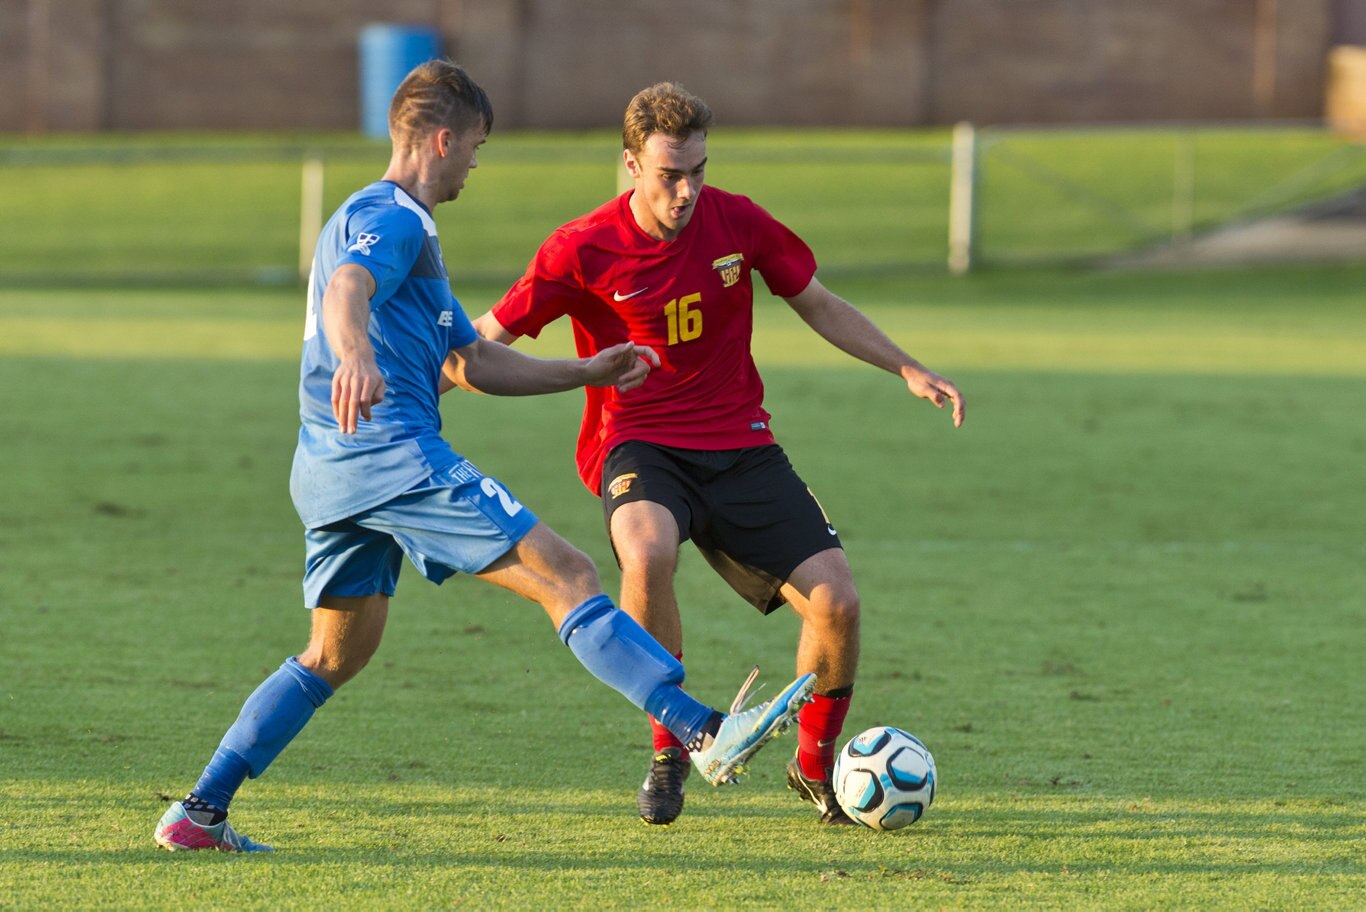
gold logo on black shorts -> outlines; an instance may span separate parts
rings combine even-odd
[[[731,287],[739,280],[741,273],[741,264],[744,258],[742,253],[734,253],[712,261],[712,266],[721,276],[723,283],[723,287]]]
[[[611,497],[615,499],[629,492],[633,480],[637,478],[637,473],[625,473],[614,478],[608,485],[608,490]]]

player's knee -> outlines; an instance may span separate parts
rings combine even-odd
[[[357,675],[366,667],[377,651],[378,641],[340,650],[326,648],[317,644],[311,644],[307,650],[298,656],[299,663],[305,668],[325,681],[335,689],[346,683]]]
[[[666,536],[640,536],[614,540],[614,546],[624,574],[671,579],[677,562],[678,544]]]
[[[556,544],[551,560],[556,580],[557,588],[568,591],[570,599],[581,600],[602,592],[602,587],[595,563],[587,554],[560,538]]]
[[[573,553],[567,565],[566,572],[566,581],[570,583],[573,588],[594,594],[600,592],[602,588],[596,566],[588,555],[577,549],[573,549]]]
[[[298,658],[302,666],[325,681],[335,690],[356,676],[368,663],[371,656],[367,655],[363,657],[351,656],[344,657],[330,656],[312,656],[307,651]]]
[[[624,511],[614,515],[611,527],[612,543],[624,571],[634,570],[671,573],[676,563],[679,545],[679,533],[672,515],[660,508],[649,512],[639,511],[628,514]]]
[[[813,608],[827,627],[856,634],[859,625],[861,606],[859,594],[852,584],[825,587],[813,601]]]

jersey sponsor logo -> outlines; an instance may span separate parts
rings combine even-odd
[[[611,498],[615,499],[629,492],[632,484],[633,480],[637,478],[637,473],[627,473],[617,476],[609,483],[608,488]]]
[[[761,431],[767,428],[766,422],[760,421],[756,421],[750,423],[750,431]]]
[[[437,325],[444,327],[451,327],[453,324],[453,310],[442,310],[437,320]]]
[[[381,235],[363,232],[358,234],[353,244],[347,248],[347,252],[358,252],[369,257],[371,247],[381,239]]]
[[[456,484],[481,481],[485,476],[471,463],[465,460],[446,471],[445,476],[452,480],[452,483]]]
[[[731,287],[739,280],[741,273],[741,265],[744,258],[743,254],[737,252],[714,260],[711,267],[718,272],[723,282],[723,287]]]
[[[614,291],[613,300],[617,302],[621,302],[634,297],[649,289],[648,287],[623,295],[618,291]]]

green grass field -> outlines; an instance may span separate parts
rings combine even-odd
[[[172,856],[151,843],[152,824],[193,782],[250,689],[306,640],[300,529],[286,492],[294,440],[302,291],[226,281],[290,257],[298,167],[256,163],[218,180],[206,164],[26,167],[0,171],[4,198],[70,220],[14,236],[0,256],[0,387],[8,391],[0,526],[0,908],[571,908],[1356,909],[1366,894],[1366,423],[1366,266],[1154,274],[998,269],[960,280],[890,265],[899,249],[938,250],[940,178],[876,192],[885,143],[903,152],[943,137],[863,137],[864,178],[811,165],[800,133],[739,137],[717,182],[737,182],[809,234],[833,286],[968,395],[968,423],[960,430],[889,377],[838,355],[774,300],[758,305],[756,347],[779,437],[840,528],[863,595],[865,648],[848,734],[885,722],[916,732],[937,756],[942,790],[923,822],[897,833],[826,832],[782,784],[790,736],[760,755],[742,786],[714,791],[695,780],[684,816],[672,828],[645,828],[633,812],[650,745],[642,715],[582,671],[535,606],[463,578],[436,589],[406,571],[379,657],[233,805],[234,823],[280,851],[267,857]],[[499,162],[491,148],[466,200],[443,210],[442,232],[467,311],[481,314],[546,230],[612,190],[592,155],[542,173],[576,138],[509,139],[520,151]],[[610,592],[618,582],[596,504],[570,467],[580,399],[573,394],[507,401],[453,393],[444,404],[451,441],[597,560]],[[679,576],[691,691],[723,704],[755,660],[775,685],[790,674],[797,624],[786,612],[762,620],[687,550]],[[329,169],[329,203],[379,169],[353,160]],[[530,352],[566,354],[568,332],[551,330]],[[121,189],[134,212],[89,195]],[[64,271],[72,250],[97,261]],[[1010,205],[1022,215],[1042,203],[1022,196]]]
[[[92,140],[88,137],[0,138],[0,198],[12,223],[25,225],[0,245],[0,285],[119,284],[289,283],[297,272],[302,158],[309,152],[325,161],[324,207],[329,214],[350,192],[380,175],[388,159],[387,145],[346,135],[301,136],[134,134]],[[1253,211],[1284,209],[1354,189],[1366,181],[1366,151],[1320,128],[981,130],[977,262],[1055,264],[1127,252],[1171,237],[1179,170],[1190,185],[1188,221],[1197,231]],[[722,125],[709,139],[708,181],[758,199],[817,249],[825,270],[859,275],[914,267],[941,270],[946,259],[950,168],[947,130],[823,130],[733,129]],[[613,195],[621,136],[606,130],[572,133],[493,132],[457,206],[438,209],[436,216],[450,268],[463,278],[502,279],[524,267],[531,250],[561,223]]]
[[[840,526],[865,600],[865,657],[848,732],[887,722],[916,731],[936,753],[944,784],[924,821],[898,834],[823,831],[781,783],[788,738],[759,757],[749,782],[721,791],[694,784],[684,818],[666,830],[641,826],[632,805],[648,753],[648,731],[634,709],[581,671],[535,607],[462,578],[436,589],[407,573],[376,663],[330,703],[264,778],[248,784],[233,809],[240,828],[279,847],[270,858],[171,856],[150,842],[155,817],[188,788],[250,688],[304,640],[307,618],[299,603],[300,535],[285,489],[293,438],[299,294],[279,291],[15,291],[0,301],[0,382],[10,391],[0,573],[0,906],[19,908],[230,906],[253,908],[629,907],[890,908],[1352,908],[1366,889],[1363,636],[1366,325],[1358,295],[1366,268],[1153,276],[1014,272],[970,278],[851,279],[838,284],[894,335],[961,383],[971,403],[965,428],[902,393],[896,381],[828,352],[778,303],[760,306],[759,349],[779,436]],[[595,557],[615,586],[595,504],[569,468],[577,394],[522,400],[447,397],[450,438]],[[680,574],[692,690],[721,703],[755,660],[776,680],[789,672],[796,625],[789,615],[760,620],[688,553]],[[482,312],[499,288],[472,286],[466,306]],[[559,336],[537,346],[544,355],[565,350]]]

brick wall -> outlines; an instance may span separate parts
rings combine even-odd
[[[969,119],[983,124],[1187,119],[1316,118],[1323,113],[1325,62],[1334,38],[1363,18],[1363,0],[675,0],[282,0],[0,0],[0,131],[211,128],[356,129],[359,120],[357,34],[375,19],[438,27],[449,51],[490,91],[501,127],[615,126],[632,92],[659,79],[677,79],[709,101],[726,124],[926,125]]]

